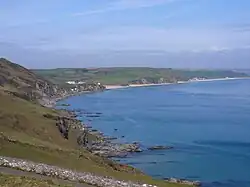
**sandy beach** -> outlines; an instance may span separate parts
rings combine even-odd
[[[115,85],[105,85],[105,86],[107,90],[120,89],[135,87],[141,87],[156,86],[166,85],[175,84],[173,83],[164,83],[160,84],[131,84],[127,86]]]
[[[121,89],[128,88],[142,87],[157,86],[161,86],[175,84],[184,84],[188,83],[203,82],[220,81],[232,80],[243,79],[249,79],[250,77],[236,77],[234,78],[226,78],[210,79],[193,80],[187,81],[179,81],[176,83],[167,83],[151,84],[131,84],[127,86],[115,85],[103,85],[106,87],[106,91],[107,90]]]

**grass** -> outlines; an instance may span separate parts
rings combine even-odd
[[[68,68],[62,69],[40,70],[32,70],[37,74],[56,84],[63,84],[67,81],[72,80],[79,80],[100,82],[104,84],[126,84],[132,81],[144,78],[148,80],[154,81],[158,81],[160,78],[164,78],[167,82],[171,82],[180,80],[184,81],[195,77],[214,78],[237,77],[247,76],[247,74],[239,72],[235,72],[230,70],[189,70],[181,69],[159,68],[133,67],[131,68],[127,67],[121,68],[108,68],[86,69],[72,69]]]
[[[163,181],[154,180],[150,177],[143,174],[139,171],[129,166],[119,164],[107,159],[93,155],[86,150],[78,147],[76,140],[77,131],[73,129],[70,129],[69,140],[64,139],[59,132],[56,126],[56,121],[53,119],[45,118],[43,114],[59,115],[56,110],[46,108],[22,99],[4,93],[0,90],[0,139],[0,155],[14,157],[31,160],[32,161],[45,163],[71,169],[76,171],[91,172],[98,175],[105,176],[111,176],[117,179],[124,180],[128,180],[145,183],[154,184],[160,187],[178,187],[182,185],[169,184]]]
[[[37,179],[30,177],[20,176],[16,176],[1,174],[0,172],[0,181],[1,187],[73,187],[73,185],[63,185],[59,184],[55,181],[51,180],[45,180]]]

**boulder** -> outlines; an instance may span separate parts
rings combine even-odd
[[[197,186],[197,187],[201,186],[201,182],[197,181],[192,181],[184,179],[170,178],[165,178],[164,180],[170,183],[180,184],[193,186]]]

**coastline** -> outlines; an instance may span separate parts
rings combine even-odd
[[[79,122],[80,126],[78,126],[79,131],[81,135],[79,136],[84,136],[84,134],[89,135],[90,135],[90,141],[91,141],[90,145],[88,145],[82,142],[78,145],[85,147],[86,148],[95,155],[97,155],[108,158],[113,158],[111,157],[119,158],[128,156],[128,154],[137,152],[142,152],[142,151],[138,142],[124,142],[124,143],[112,141],[118,139],[117,137],[113,137],[108,135],[106,135],[97,129],[93,129],[91,125],[87,125],[84,121],[77,119],[77,117],[86,116],[100,117],[101,113],[92,112],[76,109],[78,110],[71,110],[65,105],[58,105],[61,107],[57,108],[56,107],[58,102],[67,98],[79,95],[83,95],[83,94],[100,92],[101,90],[97,91],[83,91],[72,94],[65,95],[60,97],[50,98],[50,104],[46,105],[43,105],[43,106],[54,109],[60,111],[60,110],[64,110],[67,114],[64,113],[64,115],[60,117],[68,120],[70,115],[70,118]],[[66,124],[60,124],[64,126]]]
[[[120,89],[129,88],[144,87],[158,86],[162,86],[166,85],[177,84],[175,83],[161,83],[157,84],[131,84],[127,86],[115,85],[104,85],[106,88],[106,90],[111,90]]]
[[[165,83],[149,84],[131,84],[127,86],[115,85],[103,85],[107,88],[104,90],[111,90],[122,89],[129,88],[144,87],[161,86],[177,84],[186,84],[190,83],[205,82],[220,81],[235,80],[250,79],[250,77],[237,77],[233,78],[225,78],[209,79],[198,80],[186,81],[180,81],[173,83]]]
[[[57,102],[67,99],[67,98],[76,96],[90,93],[94,93],[109,90],[113,90],[122,89],[133,88],[146,87],[161,86],[172,85],[176,84],[176,85],[180,84],[184,84],[202,82],[223,81],[234,80],[250,79],[250,77],[236,77],[232,78],[226,78],[208,79],[200,80],[184,81],[180,81],[173,83],[160,83],[152,84],[131,84],[127,86],[117,85],[105,85],[104,84],[105,88],[104,90],[92,91],[83,91],[67,94],[63,95],[63,96],[48,98],[43,98],[39,101],[41,105],[42,105],[49,108],[55,108]]]
[[[105,135],[97,129],[92,129],[92,126],[86,125],[83,121],[76,119],[76,117],[78,117],[82,115],[86,112],[74,110],[72,111],[70,110],[66,107],[56,108],[58,102],[67,99],[67,98],[85,94],[94,93],[107,90],[112,90],[130,88],[148,87],[157,86],[161,86],[183,84],[202,82],[222,81],[233,80],[250,79],[250,77],[237,77],[233,78],[229,78],[207,79],[203,80],[183,81],[179,81],[176,83],[171,83],[149,84],[133,84],[128,86],[114,85],[104,85],[106,88],[103,90],[88,91],[84,91],[73,93],[63,95],[63,96],[46,99],[45,98],[46,101],[42,100],[43,104],[41,104],[45,107],[52,108],[57,110],[61,110],[62,109],[66,111],[71,115],[73,114],[73,115],[75,119],[76,120],[81,122],[83,128],[80,128],[80,130],[87,129],[88,133],[92,135],[102,139],[104,142],[100,143],[101,142],[97,143],[98,150],[102,147],[107,150],[107,144],[110,151],[109,153],[107,152],[101,152],[100,155],[104,155],[107,157],[122,157],[126,156],[131,153],[136,152],[142,152],[142,151],[138,142],[128,143],[119,143],[112,141],[117,139],[117,137],[110,137],[109,135]],[[92,113],[91,115],[96,115],[96,113]],[[123,147],[124,148],[119,148],[119,147]]]
[[[93,135],[97,136],[103,139],[105,143],[101,144],[98,144],[96,148],[99,150],[96,153],[94,150],[93,154],[104,156],[110,158],[115,157],[113,158],[125,157],[129,154],[133,152],[141,152],[139,145],[131,143],[132,144],[126,143],[114,143],[110,138],[112,138],[107,135],[105,135],[101,132],[98,130],[93,131],[86,126],[82,120],[81,122],[84,128],[88,129],[89,133]],[[106,89],[102,91],[108,90],[112,90],[128,88],[145,87],[157,86],[161,86],[177,84],[185,84],[190,83],[205,82],[220,81],[233,80],[250,79],[250,77],[239,77],[235,78],[228,78],[208,79],[202,80],[184,81],[180,81],[176,83],[172,83],[152,84],[135,84],[127,86],[113,85],[105,85]],[[198,181],[190,181],[183,179],[179,179],[172,178],[168,179],[164,179],[168,182],[171,183],[189,184],[187,185],[199,186],[201,183]],[[53,98],[54,104],[51,108],[55,108],[57,102],[69,98],[67,97],[71,97],[88,93],[94,93],[98,91],[81,91],[83,92],[78,92],[74,94],[72,94],[66,95],[61,97]],[[128,145],[127,150],[122,150],[118,147],[124,147],[124,145]],[[105,152],[107,153],[102,152],[103,149],[107,149],[107,148],[111,150],[109,153]],[[72,112],[72,111],[68,110],[66,106],[62,108],[68,111],[68,112]],[[81,115],[73,111],[73,114],[74,112],[77,116]],[[115,152],[118,151],[118,154]],[[92,128],[91,125],[90,128]],[[130,147],[133,146],[135,147]]]
[[[39,102],[42,106],[50,108],[54,108],[54,110],[58,102],[66,99],[70,97],[72,97],[85,94],[89,93],[93,93],[97,91],[82,91],[80,92],[72,93],[63,95],[63,96],[54,97],[50,98],[46,98],[46,97],[41,99],[40,101],[39,99]]]
[[[94,93],[97,91],[90,91],[86,92],[83,92],[76,94],[58,98],[55,99],[55,105],[51,106],[53,108],[57,110],[65,110],[71,118],[81,123],[82,128],[78,126],[81,134],[86,133],[85,128],[87,131],[87,133],[96,138],[94,142],[90,148],[88,145],[80,144],[79,145],[84,147],[94,155],[110,159],[114,162],[123,166],[123,167],[127,167],[134,168],[134,170],[141,174],[146,174],[137,168],[130,165],[124,165],[117,161],[111,158],[124,158],[134,153],[139,153],[145,151],[141,149],[141,146],[139,142],[123,142],[123,143],[113,141],[119,139],[116,137],[112,137],[103,133],[97,129],[92,129],[92,126],[87,125],[82,121],[77,119],[77,117],[81,116],[83,111],[74,110],[70,110],[65,107],[59,109],[55,108],[58,101],[65,99],[72,96],[80,95],[86,93]],[[162,178],[161,180],[171,185],[172,184],[190,186],[201,186],[201,181],[194,181],[185,179],[173,178]],[[148,147],[146,150],[152,151],[164,149],[171,149],[174,147],[168,146],[164,146],[158,145],[156,146]],[[137,186],[153,187],[157,185],[139,184]],[[165,84],[159,84],[162,85],[169,85],[169,83]],[[112,179],[110,183],[115,183]],[[154,86],[153,84],[149,86]],[[59,178],[62,176],[58,176]],[[131,183],[130,181],[127,183]],[[135,184],[132,185],[135,186]],[[66,116],[62,117],[63,118]]]

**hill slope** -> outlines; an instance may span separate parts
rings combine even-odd
[[[29,70],[17,64],[11,62],[4,58],[0,58],[0,88],[16,96],[27,100],[34,101],[38,102],[44,105],[48,103],[55,101],[50,101],[56,98],[61,98],[70,95],[75,94],[79,92],[84,91],[102,90],[105,88],[101,85],[92,83],[93,84],[87,84],[76,86],[64,85],[60,85],[54,84]]]
[[[216,78],[235,77],[244,77],[249,75],[244,73],[227,70],[191,70],[163,68],[158,68],[136,67],[123,67],[119,68],[108,68],[86,69],[62,69],[40,70],[34,70],[32,71],[52,82],[58,84],[62,84],[70,80],[78,80],[99,82],[105,84],[119,84],[142,83],[163,83],[181,81],[186,81],[195,77],[202,78],[212,79]]]
[[[0,59],[0,86],[4,88],[3,89],[11,91],[14,93],[18,94],[20,96],[29,100],[33,100],[44,97],[45,96],[51,97],[55,96],[58,92],[58,86],[57,86],[42,78],[38,76],[32,72],[21,66],[17,64],[15,64],[5,59],[1,58]]]
[[[120,180],[129,180],[144,183],[155,184],[159,186],[175,187],[180,185],[170,184],[163,181],[158,181],[154,180],[150,177],[143,174],[139,171],[129,166],[119,164],[105,158],[93,155],[85,149],[79,146],[77,142],[77,138],[79,134],[79,122],[73,119],[68,112],[51,109],[44,107],[22,97],[18,97],[12,92],[19,93],[21,92],[26,93],[27,86],[32,93],[35,92],[36,94],[34,98],[42,96],[44,94],[49,95],[54,93],[49,91],[43,90],[37,90],[36,83],[46,85],[47,88],[51,88],[53,84],[45,81],[26,69],[18,65],[9,63],[9,61],[1,60],[1,66],[0,70],[1,74],[0,99],[0,156],[4,156],[30,160],[34,162],[44,163],[70,169],[81,172],[90,172],[100,176],[108,176]],[[57,119],[61,117],[66,117],[70,119],[66,122],[69,124],[68,136],[66,139],[60,132],[57,125]],[[5,179],[10,180],[10,176]]]

